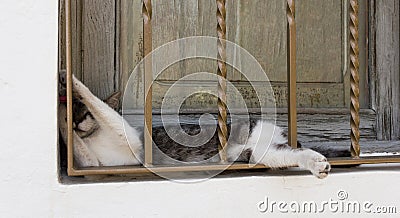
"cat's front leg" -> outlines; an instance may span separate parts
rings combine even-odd
[[[77,163],[78,166],[83,167],[95,167],[100,166],[100,163],[96,156],[89,148],[83,140],[74,132],[73,131],[74,145],[74,150],[73,148],[74,154],[74,158]]]
[[[273,168],[281,168],[294,166],[298,166],[301,168],[309,170],[312,174],[321,179],[327,177],[331,167],[329,163],[326,158],[321,154],[310,149],[305,149],[301,148],[295,149],[292,148],[286,144],[279,145],[271,145],[268,150],[263,157],[257,152],[253,153],[254,156],[252,158],[253,162],[257,161],[262,164],[269,166]]]
[[[142,143],[140,139],[140,135],[138,131],[127,123],[120,114],[110,107],[105,103],[94,95],[84,84],[73,76],[73,86],[74,96],[80,100],[88,109],[97,122],[100,127],[118,136],[120,136],[121,144],[125,144],[130,147],[130,148],[133,153],[138,155],[142,153]]]
[[[74,158],[77,163],[81,167],[100,166],[100,164],[96,156],[89,148],[81,138],[77,135],[75,131],[73,131],[73,144]],[[59,105],[59,113],[58,122],[61,136],[64,142],[64,144],[67,144],[67,137],[68,133],[67,122],[67,110],[66,105]]]
[[[298,166],[302,168],[307,169],[314,175],[319,178],[323,178],[327,177],[328,174],[331,168],[331,167],[326,157],[325,157],[321,154],[310,149],[303,149],[299,148],[301,149],[294,149],[294,152],[297,153],[298,157]]]
[[[111,128],[119,134],[124,134],[123,121],[122,117],[115,111],[105,103],[97,97],[80,81],[73,75],[73,91],[74,97],[78,98],[88,109],[94,117],[100,126],[104,125]]]

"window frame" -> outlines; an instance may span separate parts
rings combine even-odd
[[[67,80],[67,115],[68,131],[67,154],[67,171],[69,176],[95,175],[110,174],[140,174],[156,172],[172,172],[195,171],[221,170],[224,169],[231,170],[268,168],[268,166],[243,164],[240,163],[228,164],[192,165],[186,166],[164,166],[160,165],[152,166],[151,147],[151,135],[145,136],[145,152],[146,166],[126,166],[104,167],[77,168],[74,164],[73,152],[72,103],[72,69],[73,65],[72,40],[72,25],[71,0],[65,0],[66,18],[66,58]],[[373,164],[382,163],[400,163],[400,156],[392,156],[360,157],[356,151],[351,158],[333,158],[328,161],[333,165]],[[295,41],[296,34],[295,31],[295,20],[293,19],[288,25],[288,40],[290,43],[288,55],[289,71],[288,87],[292,90],[296,90],[295,71],[295,65],[296,55],[294,51],[296,46]],[[297,126],[296,119],[297,113],[295,91],[289,91],[290,95],[289,100],[290,104],[288,110],[291,117],[288,124],[289,128],[289,139],[292,145],[297,139]],[[151,19],[145,19],[144,26],[144,55],[148,54],[151,50]],[[147,98],[145,109],[145,123],[150,124],[152,115],[151,98]],[[375,21],[379,21],[378,17],[383,15],[379,13],[379,10],[375,10],[376,4],[376,0],[369,1],[369,10],[374,9]],[[377,108],[377,118],[385,115],[379,115],[379,104],[383,103],[376,98],[371,98],[372,105],[372,109]],[[288,16],[294,16],[294,0],[288,0]],[[369,60],[369,66],[371,61],[375,61],[375,67],[381,59],[376,58],[377,53],[372,52],[368,54]],[[375,74],[370,75],[370,80],[375,78],[376,83],[372,84],[374,87],[381,86],[376,78],[384,73],[378,70]],[[151,14],[151,0],[143,0],[144,8],[147,8],[147,13]],[[145,75],[145,87],[150,87],[149,77]],[[350,0],[351,3],[358,8],[358,0]],[[375,46],[379,46],[374,42],[370,41],[369,48]],[[359,113],[353,114],[353,119],[359,119]],[[351,7],[350,13],[356,14],[356,9]],[[391,83],[389,89],[393,89],[397,85]],[[359,149],[360,145],[354,144],[352,148]],[[380,33],[374,31],[375,37],[381,36]],[[360,131],[358,126],[352,126],[356,131]],[[374,27],[385,24],[376,22]],[[359,103],[359,99],[354,97],[355,104]],[[372,92],[371,96],[376,96],[376,93]],[[145,73],[151,75],[151,71]],[[373,36],[370,33],[369,37]],[[350,28],[357,28],[353,26]]]

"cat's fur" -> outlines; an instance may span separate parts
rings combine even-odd
[[[96,166],[137,165],[143,163],[143,153],[142,132],[132,127],[112,108],[107,104],[92,94],[89,89],[73,76],[73,92],[75,100],[75,108],[81,108],[84,112],[75,110],[74,114],[82,114],[74,118],[74,157],[78,165],[83,167]],[[312,174],[319,178],[325,178],[330,170],[330,165],[325,157],[319,153],[309,149],[293,149],[287,145],[287,140],[281,128],[265,121],[251,121],[250,129],[239,124],[230,126],[230,133],[235,132],[227,145],[228,161],[245,161],[251,163],[259,163],[275,168],[279,168],[297,165],[302,168],[309,170]],[[220,161],[218,153],[216,134],[207,144],[197,147],[182,146],[166,136],[163,128],[153,128],[153,139],[158,146],[154,150],[154,164],[177,164],[211,162],[216,162]],[[66,104],[60,104],[59,111],[59,126],[62,137],[65,143],[67,139]],[[108,99],[115,103],[115,96]],[[183,129],[191,129],[182,125]]]

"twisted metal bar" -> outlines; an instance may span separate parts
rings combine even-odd
[[[153,161],[152,152],[152,57],[146,57],[144,65],[144,85],[145,91],[144,95],[145,101],[144,116],[145,118],[144,139],[145,155],[144,166],[151,166]],[[152,28],[151,24],[152,12],[152,7],[151,0],[143,0],[142,13],[143,17],[144,51],[144,56],[146,56],[151,52],[152,48]]]
[[[297,89],[296,60],[296,34],[295,11],[295,0],[287,0],[287,58],[288,70],[287,74],[288,88],[288,144],[295,148],[297,147],[297,101],[296,97]]]
[[[222,162],[227,162],[226,152],[225,148],[227,144],[228,133],[227,126],[227,109],[226,102],[227,98],[226,93],[227,89],[226,80],[227,75],[226,62],[226,13],[225,0],[216,0],[217,6],[217,14],[216,12],[217,20],[217,28],[218,40],[217,44],[218,52],[217,56],[218,62],[218,66],[217,75],[219,76],[218,81],[218,132],[220,157]]]
[[[350,14],[350,47],[351,45],[350,53],[350,57],[351,61],[350,70],[351,77],[350,81],[351,89],[350,96],[351,94],[351,104],[350,108],[351,112],[351,118],[350,122],[351,128],[351,153],[353,157],[359,157],[360,153],[360,148],[359,141],[360,137],[359,124],[360,123],[359,112],[360,107],[359,102],[359,48],[359,22],[358,18],[359,10],[359,5],[358,0],[350,0],[350,5],[351,9]]]

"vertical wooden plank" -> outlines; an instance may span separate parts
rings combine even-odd
[[[241,46],[252,54],[262,66],[271,81],[286,82],[286,18],[286,1],[247,0],[242,0],[234,2],[240,6],[236,9],[239,10],[240,21],[239,32],[240,36],[236,36],[235,43]],[[251,66],[247,66],[248,63],[240,62],[244,70],[245,69],[250,69]]]
[[[360,79],[359,83],[360,87],[360,108],[370,108],[368,78],[368,31],[369,33],[368,26],[368,3],[371,1],[359,1],[359,29],[360,33],[359,36],[359,40],[360,52],[359,50],[360,64],[359,73]]]
[[[94,0],[79,1],[83,2],[82,31],[82,81],[91,89],[94,94],[103,99],[116,90],[115,53],[115,30],[116,18],[115,11],[116,5],[115,0],[104,0],[100,1]]]
[[[59,40],[58,49],[59,47],[58,54],[58,70],[61,70],[66,69],[66,28],[65,21],[66,23],[65,14],[65,0],[59,0],[59,27],[58,25],[59,30],[58,35],[59,33]]]
[[[121,89],[121,71],[119,63],[120,57],[120,52],[121,44],[120,46],[121,26],[121,1],[123,0],[115,0],[115,5],[114,9],[115,17],[115,24],[114,22],[115,28],[114,37],[115,41],[114,46],[114,73],[115,71],[114,78],[114,91],[120,91]]]
[[[375,88],[376,86],[374,103],[377,113],[377,138],[380,140],[398,140],[400,137],[400,95],[399,48],[399,0],[376,0],[375,14],[376,36],[376,69]]]
[[[377,79],[376,70],[376,36],[376,13],[375,15],[376,0],[370,0],[368,6],[369,13],[368,16],[369,29],[368,38],[368,75],[370,94],[370,103],[371,101],[370,107],[371,109],[376,110],[377,107],[376,102],[377,104],[376,89],[376,83]]]
[[[78,79],[82,79],[82,9],[83,1],[81,0],[71,0],[71,24],[72,36],[71,34],[72,57],[75,57],[71,60],[72,62],[72,72]]]
[[[120,28],[119,43],[119,63],[118,63],[120,71],[120,91],[124,92],[125,87],[130,76],[133,70],[138,63],[142,60],[143,56],[143,21],[141,12],[141,8],[142,4],[141,0],[119,0],[121,1],[119,9],[121,14],[119,24]],[[142,75],[132,75],[135,77],[132,81],[137,81],[135,92],[139,92],[140,83],[144,82],[142,81]],[[139,93],[138,96],[144,96]]]
[[[227,40],[233,42],[240,43],[241,39],[241,25],[242,27],[241,20],[241,6],[243,3],[243,1],[229,1],[226,3],[227,11]],[[227,68],[227,77],[229,81],[240,81],[244,80],[244,78],[241,73],[229,66]],[[240,54],[235,47],[233,58],[234,56],[234,60],[232,60],[235,65],[236,66],[240,66],[241,61],[240,58]],[[264,22],[261,19],[260,22]]]
[[[160,0],[154,0],[152,1],[154,16],[152,21],[153,31],[153,48],[156,48],[168,42],[178,39],[180,35],[180,30],[183,26],[181,13],[183,13],[181,9],[181,4],[184,4],[185,2],[178,0],[172,0],[168,1]],[[171,80],[177,80],[181,78],[181,63],[171,66],[163,72],[163,74],[159,76],[158,80],[162,80],[166,81]],[[162,96],[162,94],[154,94],[158,96],[158,95]]]
[[[153,48],[155,48],[171,41],[186,37],[197,36],[217,36],[215,29],[215,10],[215,0],[188,0],[184,1],[176,0],[170,1],[156,0],[153,4],[154,9],[153,28]],[[215,61],[202,59],[191,59],[189,60],[184,60],[171,66],[163,72],[163,74],[156,80],[163,81],[175,81],[186,75],[196,72],[207,72],[216,73],[215,67]],[[181,44],[178,51],[184,53],[186,48],[184,44]],[[193,45],[191,45],[191,49],[193,49]]]
[[[343,67],[342,53],[345,52],[342,47],[343,21],[342,21],[344,14],[342,14],[342,6],[344,1],[340,0],[326,0],[322,1],[318,0],[298,0],[296,4],[297,42],[298,59],[297,62],[298,78],[298,82],[324,82],[339,83],[343,82],[342,65]]]
[[[120,71],[120,85],[119,90],[123,93],[127,91],[138,97],[134,98],[124,98],[124,106],[131,106],[133,107],[128,109],[144,109],[144,90],[143,75],[139,73],[132,74],[133,70],[142,59],[144,55],[143,46],[143,28],[142,5],[142,0],[119,0],[121,1],[119,9],[121,14],[119,23],[120,27],[119,44],[119,58],[118,63]],[[132,76],[129,88],[132,90],[125,90],[128,80]]]

